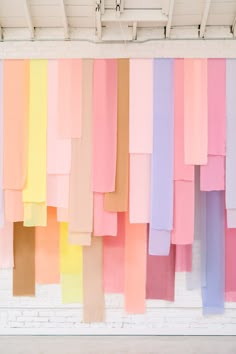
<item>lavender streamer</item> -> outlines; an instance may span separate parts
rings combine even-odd
[[[225,265],[224,234],[225,227],[224,222],[224,192],[206,192],[206,247],[207,251],[206,264],[206,286],[202,288],[203,314],[220,314],[224,312],[224,300],[225,284],[224,269]]]
[[[173,227],[173,161],[174,149],[173,145],[174,137],[174,85],[173,78],[174,64],[173,59],[154,59],[154,116],[153,139],[153,148],[151,174],[151,213],[150,224],[149,255],[168,255],[170,248],[170,233]]]

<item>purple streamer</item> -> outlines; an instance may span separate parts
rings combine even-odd
[[[153,138],[152,171],[151,169],[151,211],[150,226],[149,253],[152,255],[168,255],[170,248],[170,233],[173,227],[173,177],[174,163],[173,159],[174,151],[174,86],[173,78],[174,72],[174,63],[173,59],[154,59],[154,115]],[[162,236],[166,235],[166,238]]]
[[[207,249],[206,258],[206,287],[202,287],[203,313],[206,314],[222,314],[224,311],[224,303],[225,281],[224,271],[225,265],[225,239],[224,231],[225,233],[224,212],[224,192],[206,192],[206,251]]]

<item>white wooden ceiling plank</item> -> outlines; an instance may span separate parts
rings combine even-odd
[[[81,6],[71,5],[67,5],[66,8],[67,15],[71,17],[78,16],[83,16],[87,17],[91,16],[94,17],[95,13],[95,11],[94,6]]]
[[[95,28],[95,17],[93,18],[87,17],[89,18],[83,17],[68,17],[68,20],[70,27],[91,28]]]
[[[1,0],[0,3],[0,12],[3,17],[12,16],[25,16],[24,7],[23,5],[22,7],[22,2],[20,1],[11,0],[7,1]]]
[[[172,21],[172,26],[199,26],[201,22],[201,15],[193,15],[175,15],[174,13]]]
[[[0,16],[0,21],[1,25],[3,28],[7,27],[14,28],[22,28],[27,26],[25,17],[4,17]]]
[[[222,17],[222,14],[211,14],[210,12],[208,19],[208,25],[211,26],[219,26],[232,25],[232,22],[233,24],[235,14],[234,13],[224,14]]]

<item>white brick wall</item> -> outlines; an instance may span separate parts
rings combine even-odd
[[[224,316],[217,316],[203,317],[201,311],[201,300],[199,291],[189,291],[185,290],[185,275],[181,273],[177,274],[176,288],[176,300],[174,304],[163,301],[147,301],[147,312],[143,315],[126,315],[123,309],[123,295],[106,295],[106,322],[98,324],[86,324],[82,322],[82,309],[81,305],[61,305],[60,289],[59,285],[36,286],[36,297],[12,297],[12,271],[8,270],[0,271],[0,334],[111,334],[199,334],[203,335],[208,334],[215,334],[236,335],[236,306],[227,304]]]

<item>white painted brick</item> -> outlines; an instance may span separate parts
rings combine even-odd
[[[28,310],[27,311],[23,311],[23,316],[31,316],[33,317],[36,316],[34,317],[38,316],[38,311],[31,310],[33,311]]]
[[[66,317],[61,317],[55,316],[57,317],[50,317],[50,322],[61,323],[66,322]]]

